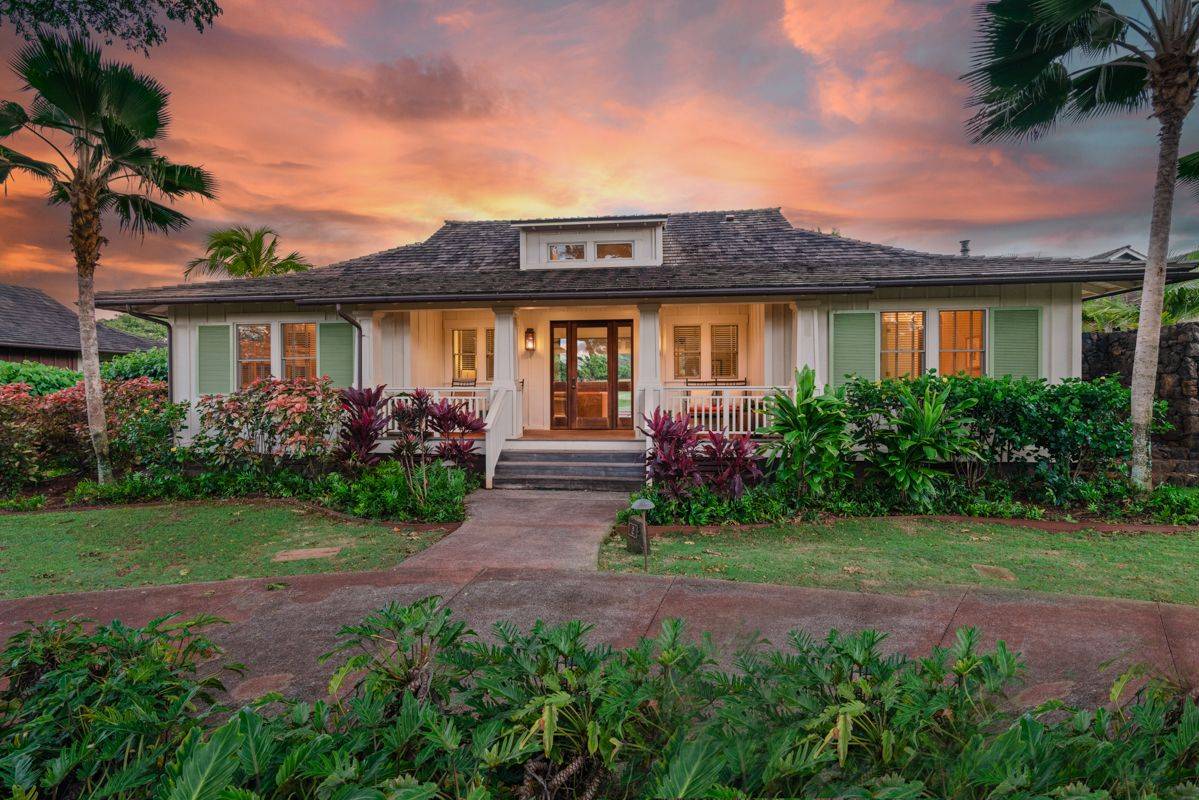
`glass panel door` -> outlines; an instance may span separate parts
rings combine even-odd
[[[631,429],[633,425],[633,355],[632,344],[633,330],[631,322],[616,323],[617,351],[618,355],[616,381],[616,390],[617,396],[616,409],[617,415],[616,428]]]
[[[611,427],[612,396],[610,382],[610,326],[604,323],[597,325],[576,324],[573,337],[574,367],[573,395],[574,405],[574,427],[588,429],[606,429]]]
[[[568,325],[564,323],[554,323],[551,328],[551,429],[565,429],[570,427],[568,413],[568,387],[569,375],[567,354],[568,350]]]

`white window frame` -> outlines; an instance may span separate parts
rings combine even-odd
[[[637,252],[636,242],[633,240],[596,240],[589,243],[591,249],[594,256],[592,260],[599,264],[631,262],[636,260]],[[629,245],[630,251],[630,256],[600,258],[599,249],[601,245]]]
[[[936,335],[937,345],[935,351],[930,348],[926,354],[926,372],[928,366],[927,362],[930,354],[935,352],[937,373],[941,375],[940,364],[942,351],[940,339],[940,315],[944,312],[968,312],[981,311],[983,315],[982,350],[982,371],[980,377],[986,377],[992,374],[990,338],[991,310],[989,306],[976,306],[958,308],[954,307],[939,307],[935,309],[936,319]],[[925,342],[927,348],[929,344],[929,328],[926,315],[926,329]],[[972,352],[963,350],[955,350],[952,352]]]
[[[590,247],[588,242],[584,240],[570,239],[572,240],[552,241],[545,242],[546,252],[546,263],[552,264],[575,263],[586,263],[592,260],[589,256]],[[574,247],[576,246],[581,247],[583,252],[582,258],[566,258],[556,259],[551,256],[555,247]]]

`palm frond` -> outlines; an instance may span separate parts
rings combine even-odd
[[[281,258],[277,255],[278,236],[274,230],[265,226],[253,228],[241,224],[228,228],[211,231],[208,236],[205,255],[191,260],[183,273],[188,277],[197,270],[204,274],[232,277],[260,277],[308,270],[311,266],[298,252],[292,252]]]
[[[1054,63],[1035,80],[1020,89],[993,88],[970,103],[980,109],[967,123],[967,130],[974,142],[986,142],[1007,139],[1037,138],[1052,129],[1068,105],[1071,97],[1072,83],[1064,67]]]
[[[103,110],[105,118],[117,121],[140,139],[153,139],[163,134],[169,122],[167,107],[169,93],[162,84],[150,77],[138,73],[130,66],[123,64],[107,64],[104,69],[102,81],[103,93]]]
[[[1178,164],[1178,181],[1194,190],[1199,199],[1199,151],[1189,154],[1179,159]]]
[[[172,208],[156,202],[144,195],[133,193],[125,193],[106,191],[101,198],[101,208],[106,211],[112,210],[117,216],[122,230],[138,235],[144,236],[147,232],[168,233],[183,229],[191,220],[186,215]]]
[[[1129,112],[1145,106],[1149,100],[1149,75],[1142,62],[1134,57],[1128,56],[1085,70],[1073,79],[1068,115],[1073,119],[1082,119],[1107,113]]]
[[[60,168],[52,163],[32,158],[5,146],[0,145],[0,183],[6,181],[11,174],[18,171],[55,183],[61,181],[64,177]]]
[[[157,190],[169,197],[175,198],[187,195],[196,195],[209,199],[216,197],[216,182],[211,173],[199,166],[178,164],[160,158],[155,165],[153,173],[154,184]]]
[[[0,105],[0,137],[7,137],[20,129],[29,120],[25,110],[19,103],[11,101],[2,101]]]
[[[26,81],[27,87],[34,90],[69,118],[86,126],[101,115],[103,91],[100,77],[103,72],[100,49],[86,37],[75,35],[65,37],[44,31],[21,49],[12,63],[13,71]]]

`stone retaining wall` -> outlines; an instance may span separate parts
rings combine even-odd
[[[1168,403],[1167,418],[1174,427],[1172,431],[1154,436],[1155,473],[1173,483],[1199,485],[1199,323],[1185,323],[1164,327],[1161,334],[1158,370],[1157,398]],[[1105,333],[1083,333],[1082,375],[1088,379],[1110,374],[1118,374],[1125,385],[1129,385],[1135,347],[1136,331]]]

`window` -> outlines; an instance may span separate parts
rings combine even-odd
[[[691,378],[696,378],[700,377],[701,355],[701,325],[677,325],[673,328],[675,372],[674,377],[678,379]]]
[[[938,371],[943,375],[951,375],[962,373],[976,377],[983,375],[985,360],[985,327],[986,311],[980,310],[941,311],[939,315],[940,350]]]
[[[596,256],[597,260],[610,259],[633,259],[633,242],[602,242],[596,244]]]
[[[491,381],[494,377],[495,351],[495,343],[494,328],[486,328],[485,333],[486,367],[486,378]]]
[[[925,313],[918,311],[896,311],[880,313],[881,330],[880,335],[881,376],[885,378],[911,376],[918,375],[924,371],[924,335]]]
[[[477,331],[473,329],[453,329],[452,334],[453,380],[477,381]]]
[[[739,363],[738,342],[738,326],[734,324],[713,324],[711,328],[711,375],[712,379],[736,378],[738,374]]]
[[[283,377],[287,379],[300,378],[317,378],[316,323],[282,323],[281,334],[283,343],[282,362]]]
[[[271,378],[271,333],[269,324],[240,324],[236,326],[237,338],[237,362],[238,388],[243,389],[258,380]]]
[[[585,243],[553,243],[548,245],[548,261],[585,260]]]

